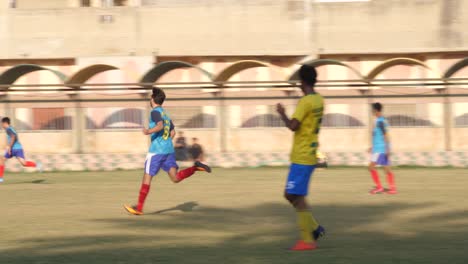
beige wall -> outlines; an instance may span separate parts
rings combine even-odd
[[[119,130],[115,131],[109,130],[105,131],[101,130],[89,130],[84,132],[83,143],[84,152],[89,153],[143,153],[147,151],[149,146],[149,138],[143,135],[140,130]],[[184,131],[186,139],[190,145],[192,141],[191,138],[196,137],[205,148],[211,152],[220,152],[219,141],[219,133],[215,130],[186,129],[180,131]]]
[[[350,151],[365,152],[370,146],[369,132],[367,128],[322,128],[320,134],[320,142],[321,150],[325,152],[344,151]]]
[[[38,133],[36,132],[21,132],[19,136],[21,144],[22,144],[26,152],[26,155],[31,152],[34,153],[73,153],[73,147],[72,149],[73,139],[72,132],[70,131],[65,132],[61,131],[54,132],[48,131],[43,131]],[[5,146],[6,140],[4,140],[2,145]],[[2,135],[5,139],[7,137]]]
[[[462,128],[457,128],[453,129],[452,137],[453,143],[452,141],[453,149],[456,150],[460,150],[458,151],[464,150],[468,150],[468,127],[464,127]]]
[[[417,127],[411,128],[398,128],[392,127],[390,134],[392,145],[392,149],[395,151],[415,151],[413,150],[422,151],[444,151],[444,128],[421,128]]]
[[[251,129],[249,128],[244,128],[240,129],[230,129],[228,136],[228,149],[231,151],[254,152],[286,152],[290,150],[292,139],[292,133],[285,128],[262,128],[264,129],[256,128]]]
[[[464,28],[468,23],[468,2],[460,0],[449,1],[443,0],[422,1],[418,0],[377,0],[361,3],[317,3],[313,1],[287,0],[265,1],[260,0],[240,1],[191,1],[163,0],[152,6],[139,7],[89,8],[77,8],[78,1],[54,0],[19,0],[17,9],[8,9],[8,0],[0,0],[0,58],[41,58],[95,56],[156,55],[308,55],[313,56],[318,53],[377,53],[464,50],[468,48],[468,32]],[[112,22],[101,23],[102,16],[112,16]],[[132,5],[139,4],[132,0]]]
[[[83,147],[84,152],[89,153],[143,153],[147,151],[149,142],[148,137],[143,136],[141,131],[130,131],[85,131],[83,137],[84,142]]]
[[[445,0],[422,1],[418,0],[374,0],[364,3],[324,3],[317,5],[316,13],[318,17],[317,21],[319,28],[317,36],[319,53],[357,53],[418,52],[434,50],[467,49],[468,33],[465,28],[468,23],[468,1],[458,0],[449,1]]]
[[[130,7],[98,8],[27,9],[22,8],[6,10],[0,15],[6,17],[5,26],[0,33],[0,42],[7,42],[7,49],[0,50],[0,58],[32,57],[37,58],[94,56],[151,55],[228,55],[309,54],[312,50],[313,37],[310,33],[310,20],[307,16],[296,17],[292,15],[285,0],[270,2],[259,1],[220,3],[215,1],[198,5],[192,3],[168,4],[141,8]],[[112,16],[112,22],[101,23],[102,16]],[[0,0],[5,4],[7,0]]]

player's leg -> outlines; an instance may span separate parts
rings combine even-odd
[[[384,166],[384,170],[387,176],[387,180],[389,185],[389,190],[385,193],[390,194],[396,194],[397,192],[396,188],[395,179],[393,171],[392,171],[390,166]]]
[[[12,150],[12,155],[17,158],[17,159],[23,167],[33,167],[33,168],[37,167],[37,164],[33,161],[26,160],[25,157],[23,149],[16,149]]]
[[[3,175],[4,177],[5,166],[6,160],[11,158],[13,157],[11,152],[6,151],[4,155],[0,159],[0,183],[3,182],[4,182]]]
[[[198,161],[195,162],[193,166],[179,171],[178,166],[176,162],[175,155],[176,154],[169,154],[164,162],[162,166],[162,169],[166,171],[173,182],[176,183],[180,182],[187,178],[188,178],[193,175],[196,171],[204,171],[210,173],[211,173],[211,169],[209,166]]]
[[[380,154],[378,153],[373,153],[371,158],[371,162],[369,164],[368,168],[371,175],[371,177],[375,184],[375,188],[370,191],[370,194],[376,194],[381,193],[385,190],[384,189],[381,183],[378,172],[377,173],[376,167],[379,157]]]
[[[131,206],[124,205],[124,208],[130,213],[136,215],[143,215],[143,209],[145,201],[150,190],[152,179],[159,171],[163,161],[163,157],[160,155],[148,154],[145,163],[145,172],[143,176],[141,185],[139,193],[137,205]]]
[[[5,180],[3,179],[5,167],[6,156],[1,156],[0,159],[0,183],[1,183]]]
[[[290,170],[286,186],[285,197],[291,204],[296,209],[299,229],[300,229],[301,240],[291,249],[294,250],[312,250],[316,248],[314,236],[314,232],[319,229],[319,225],[313,216],[306,202],[305,196],[307,195],[310,178],[314,169],[314,166],[292,164]]]

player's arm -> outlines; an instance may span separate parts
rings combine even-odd
[[[286,115],[284,106],[281,104],[277,104],[277,111],[279,114],[286,127],[290,129],[292,131],[296,131],[298,130],[300,126],[300,122],[295,118],[291,118],[291,119]]]
[[[143,128],[143,132],[145,135],[149,135],[155,133],[156,133],[164,129],[164,125],[163,121],[164,121],[160,113],[156,111],[152,111],[154,112],[151,112],[151,117],[153,122],[157,124],[152,128],[149,129]]]
[[[174,139],[176,135],[175,127],[171,119],[170,124],[170,135],[171,139]]]

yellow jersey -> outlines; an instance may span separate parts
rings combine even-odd
[[[292,117],[300,122],[300,127],[294,134],[294,140],[291,155],[291,162],[296,164],[307,165],[315,165],[317,162],[317,158],[318,138],[324,110],[324,104],[322,96],[318,94],[310,94],[301,98]]]

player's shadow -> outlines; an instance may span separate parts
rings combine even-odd
[[[40,180],[35,180],[31,181],[31,183],[36,184],[41,184],[46,182],[46,180],[44,179],[38,179]]]
[[[160,214],[172,211],[190,212],[194,210],[194,208],[198,206],[199,204],[196,202],[190,201],[192,202],[187,202],[177,205],[177,206],[161,210],[159,210],[148,214]]]
[[[47,184],[46,180],[44,179],[39,179],[38,180],[26,181],[22,181],[20,182],[8,183],[13,185],[16,184]]]

